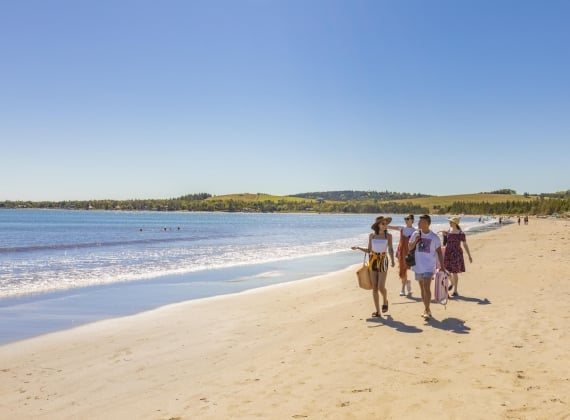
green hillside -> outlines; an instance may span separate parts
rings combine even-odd
[[[568,191],[557,193],[534,195],[517,195],[507,189],[508,193],[485,193],[439,196],[428,196],[417,194],[387,192],[340,191],[300,194],[293,196],[280,196],[261,193],[247,193],[213,196],[207,193],[191,194],[175,198],[163,199],[101,200],[62,201],[58,202],[7,201],[0,202],[0,208],[43,208],[128,211],[138,210],[153,211],[200,211],[233,212],[281,212],[357,213],[380,214],[428,213],[437,214],[464,214],[481,215],[485,214],[504,215],[528,214],[533,215],[564,215],[570,213],[570,196]]]
[[[313,199],[297,197],[293,196],[280,196],[261,193],[241,193],[239,194],[230,194],[226,195],[212,196],[206,199],[206,201],[236,201],[248,203],[261,202],[268,201],[277,203],[278,202],[304,202],[306,203],[317,202],[317,200]]]
[[[425,207],[429,209],[430,213],[437,213],[442,209],[448,208],[457,202],[464,203],[485,203],[494,204],[508,202],[520,202],[531,203],[537,200],[539,196],[529,196],[513,194],[508,195],[504,194],[477,193],[475,194],[467,194],[440,196],[432,196],[419,198],[407,199],[405,201]]]

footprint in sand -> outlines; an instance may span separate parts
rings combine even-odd
[[[350,392],[354,393],[369,392],[372,392],[372,388],[365,388],[363,389],[355,389]]]

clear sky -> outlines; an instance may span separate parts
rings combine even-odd
[[[503,188],[532,193],[570,190],[570,2],[565,0],[325,0],[163,0],[0,0],[0,200],[44,200],[166,198],[202,192],[216,195],[245,192],[284,195],[304,192],[342,190],[384,190],[442,195],[488,191]]]

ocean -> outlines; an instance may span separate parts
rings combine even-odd
[[[0,344],[64,329],[107,318],[134,314],[171,303],[232,293],[334,272],[362,261],[363,253],[349,250],[352,245],[366,246],[371,224],[377,215],[229,213],[89,211],[69,210],[1,209],[0,214]],[[496,220],[466,216],[462,218],[462,228],[468,233],[496,227]],[[447,217],[433,216],[432,231],[448,229]],[[394,217],[392,224],[403,225],[403,215],[389,215]],[[400,234],[393,232],[395,248]]]

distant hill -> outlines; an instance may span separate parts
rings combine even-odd
[[[441,196],[434,196],[411,199],[404,201],[428,208],[430,213],[439,214],[519,214],[528,213],[533,214],[540,211],[548,214],[546,207],[539,202],[545,199],[538,196],[498,193],[478,193],[474,194],[468,194]],[[562,203],[564,207],[566,203]]]
[[[513,195],[507,195],[499,193],[491,194],[493,193],[477,193],[473,194],[466,194],[452,195],[438,196],[422,197],[405,200],[426,206],[432,209],[452,204],[454,202],[487,202],[492,203],[510,201],[524,201],[535,200],[537,196]]]
[[[570,199],[558,198],[560,194],[520,195],[510,190],[500,190],[493,193],[480,193],[440,196],[432,196],[423,194],[365,191],[336,191],[303,193],[290,196],[274,196],[267,194],[236,194],[211,197],[204,201],[211,203],[209,208],[217,210],[242,211],[246,206],[249,211],[269,211],[273,212],[306,211],[352,213],[407,213],[420,214],[424,213],[439,214],[497,214],[501,215],[520,214],[563,214],[570,210]],[[403,197],[398,199],[390,197]]]
[[[368,201],[373,200],[386,201],[401,200],[414,198],[431,197],[428,195],[416,193],[410,194],[411,193],[391,192],[387,191],[383,192],[371,191],[362,191],[345,190],[341,191],[311,192],[291,195],[291,197],[295,197],[307,199],[322,200],[346,202],[347,201]]]
[[[294,202],[313,201],[317,200],[304,199],[299,197],[293,196],[279,196],[262,193],[240,193],[238,194],[231,194],[216,196],[210,196],[205,199],[208,201],[226,201],[230,200],[244,202],[248,203],[255,202],[271,201],[276,202]]]
[[[58,202],[7,201],[0,202],[0,208],[43,208],[128,211],[138,210],[151,211],[213,211],[236,212],[307,212],[340,213],[397,214],[411,213],[416,214],[428,213],[437,214],[470,214],[479,215],[486,214],[509,215],[521,214],[542,215],[563,215],[570,214],[570,190],[532,195],[526,193],[519,195],[510,190],[496,190],[494,194],[483,193],[441,196],[432,196],[421,194],[367,191],[338,191],[303,193],[290,196],[278,196],[260,193],[248,193],[213,196],[207,193],[189,194],[177,198],[163,199],[101,200],[62,201]]]
[[[564,190],[566,191],[561,191],[553,193],[544,193],[540,194],[541,197],[560,198],[570,198],[570,190]],[[528,195],[528,193],[525,193],[525,195]]]

